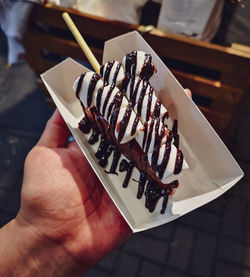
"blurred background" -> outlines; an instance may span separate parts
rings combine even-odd
[[[250,1],[212,1],[210,5],[203,3],[209,1],[189,1],[189,5],[174,4],[178,1],[130,1],[118,11],[115,6],[111,12],[107,7],[114,5],[114,1],[56,1],[49,3],[38,3],[7,1],[1,0],[0,5],[0,202],[0,227],[15,217],[19,209],[24,159],[39,138],[47,120],[53,112],[53,104],[39,78],[40,74],[69,55],[85,65],[86,59],[62,21],[61,12],[67,9],[83,33],[96,56],[101,61],[103,44],[105,40],[126,32],[134,30],[139,31],[169,67],[184,87],[189,87],[194,95],[194,100],[225,142],[245,173],[244,178],[231,189],[217,199],[169,224],[134,235],[129,240],[94,267],[85,276],[153,276],[184,277],[233,276],[250,277],[250,152],[249,148],[250,134],[250,105],[249,88],[250,66]]]

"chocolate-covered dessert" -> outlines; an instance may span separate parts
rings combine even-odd
[[[178,148],[179,146],[177,128],[177,122],[175,122],[173,130],[168,129],[166,122],[169,113],[156,96],[154,90],[150,84],[149,79],[156,71],[151,55],[140,51],[135,51],[125,56],[122,63],[115,61],[108,62],[100,67],[100,74],[92,72],[87,72],[78,77],[74,84],[74,88],[75,92],[82,105],[85,115],[79,124],[79,128],[85,133],[89,133],[92,129],[92,134],[89,140],[90,145],[99,142],[98,151],[94,154],[99,161],[100,166],[104,167],[107,174],[120,174],[117,172],[126,172],[126,176],[122,187],[127,187],[135,166],[140,172],[140,177],[138,181],[138,190],[137,197],[139,200],[145,193],[146,207],[152,213],[159,199],[163,197],[161,213],[164,213],[167,205],[168,196],[173,193],[174,189],[178,187],[178,177],[184,169],[188,168],[182,153]],[[108,159],[113,157],[112,163],[109,169],[107,168]],[[121,160],[121,152],[126,158]]]

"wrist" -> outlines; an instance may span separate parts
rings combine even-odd
[[[82,274],[80,267],[61,245],[54,242],[45,237],[41,236],[31,225],[26,223],[19,215],[18,217],[10,222],[0,230],[0,244],[1,246],[0,251],[1,261],[0,276],[65,276]]]

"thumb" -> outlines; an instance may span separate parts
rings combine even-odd
[[[51,148],[66,147],[68,139],[70,135],[70,132],[64,120],[57,109],[55,111],[47,123],[44,131],[40,139],[37,144],[39,146],[45,146]]]

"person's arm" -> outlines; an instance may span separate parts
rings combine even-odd
[[[0,276],[20,276],[24,277],[29,276],[47,276],[45,277],[54,276],[79,276],[83,273],[84,269],[78,265],[70,255],[70,254],[66,252],[60,244],[57,244],[48,239],[42,237],[28,226],[22,219],[18,218],[11,221],[0,230]]]

